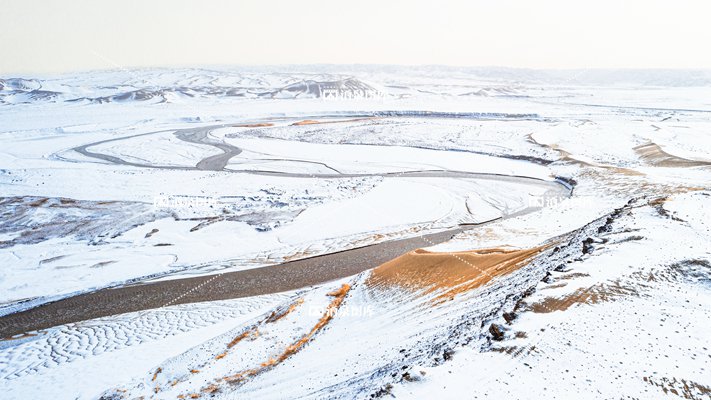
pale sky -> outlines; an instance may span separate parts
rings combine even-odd
[[[407,0],[231,0],[195,1],[173,0],[0,0],[3,17],[0,23],[0,74],[59,72],[139,66],[299,64],[323,63],[430,64],[550,68],[711,68],[711,1],[612,0],[584,1],[562,0],[441,0],[435,1]]]

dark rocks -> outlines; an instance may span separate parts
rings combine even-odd
[[[408,372],[405,372],[402,376],[402,378],[404,381],[413,382],[422,380],[421,376],[416,375],[412,375]]]
[[[383,387],[382,387],[375,392],[370,395],[371,398],[379,398],[383,397],[387,395],[390,395],[393,388],[393,384],[387,384]]]
[[[505,312],[504,314],[503,312],[503,317],[507,323],[511,323],[516,317],[516,314],[513,312]]]
[[[583,254],[588,254],[592,253],[593,249],[594,249],[592,245],[594,241],[591,237],[587,237],[582,243],[582,250]]]
[[[455,352],[451,349],[446,349],[443,353],[443,359],[446,361],[448,361],[452,359]]]
[[[505,335],[505,329],[501,326],[497,324],[491,324],[489,328],[489,331],[492,336],[494,340],[500,341],[504,339]]]
[[[572,269],[568,266],[564,264],[559,264],[558,266],[554,268],[555,271],[560,272],[566,272]]]
[[[553,283],[555,280],[550,272],[546,272],[546,274],[542,279],[542,281],[548,284]]]

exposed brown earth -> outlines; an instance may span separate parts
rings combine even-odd
[[[370,117],[366,118],[358,118],[343,120],[329,120],[325,121],[309,120],[310,119],[295,122],[290,125],[294,126],[301,126],[308,125],[323,124],[342,123],[351,122],[355,122],[374,119],[375,118]]]
[[[638,292],[634,287],[620,283],[616,282],[598,284],[587,288],[582,288],[564,296],[560,297],[546,297],[543,301],[531,304],[527,308],[536,313],[548,313],[556,311],[564,311],[575,305],[582,304],[586,304],[591,305],[611,301],[624,296],[639,296]]]
[[[693,160],[673,155],[665,151],[657,144],[651,142],[644,145],[638,146],[634,148],[635,152],[645,161],[657,167],[694,167],[711,165],[711,161],[703,160]]]
[[[506,249],[496,248],[446,253],[439,253],[418,249],[383,264],[374,269],[367,281],[368,285],[375,288],[382,287],[397,287],[426,294],[436,292],[436,299],[443,300],[451,298],[457,294],[465,292],[484,285],[496,277],[507,274],[517,269],[546,248],[542,246],[529,249]]]

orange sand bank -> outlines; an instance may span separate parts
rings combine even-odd
[[[457,294],[482,286],[495,277],[507,274],[519,268],[547,247],[543,246],[530,249],[506,249],[494,248],[460,252],[446,253],[437,253],[420,249],[410,252],[383,264],[373,270],[366,283],[372,287],[396,287],[425,293],[438,292],[438,299],[446,300]]]
[[[305,125],[324,124],[330,124],[339,123],[354,122],[368,120],[375,118],[369,117],[365,117],[363,118],[356,118],[344,120],[328,120],[324,121],[310,120],[304,120],[295,122],[290,125],[292,126],[301,126]]]
[[[241,124],[233,125],[235,127],[254,128],[261,127],[270,127],[275,126],[271,123],[254,123],[252,124]]]

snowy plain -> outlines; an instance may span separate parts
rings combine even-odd
[[[436,271],[436,283],[394,279],[384,286],[380,268],[293,292],[214,302],[178,305],[74,323],[17,335],[0,341],[0,376],[5,398],[431,398],[487,398],[494,394],[517,398],[709,398],[711,357],[709,349],[711,177],[711,81],[668,74],[596,75],[453,69],[352,67],[313,67],[315,71],[225,70],[186,69],[97,72],[38,79],[3,79],[0,83],[0,215],[0,314],[8,314],[79,293],[135,282],[236,271],[464,226],[482,223],[428,249],[468,265],[490,279],[475,284],[438,267],[405,262],[399,268],[433,268],[415,271],[425,277]],[[507,274],[469,263],[468,251],[497,253],[540,248]]]

